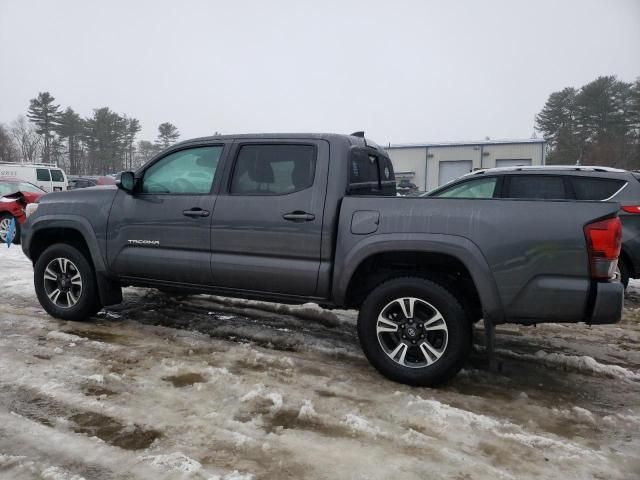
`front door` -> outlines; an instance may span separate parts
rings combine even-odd
[[[321,234],[329,158],[329,142],[316,140],[262,141],[236,143],[231,158],[236,160],[229,165],[226,186],[221,189],[214,213],[211,242],[214,285],[221,287],[296,295],[311,296],[315,295],[320,262]]]
[[[209,145],[181,149],[169,153],[151,164],[143,171],[133,194],[119,190],[113,204],[109,218],[107,254],[109,263],[116,274],[122,277],[145,278],[201,285],[211,285],[210,255],[210,226],[216,199],[214,194],[216,174],[224,149],[224,145]]]

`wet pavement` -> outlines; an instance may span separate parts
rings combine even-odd
[[[387,381],[368,365],[357,344],[354,311],[324,311],[313,305],[295,307],[206,296],[170,296],[151,289],[126,288],[123,304],[106,309],[90,322],[63,322],[47,316],[34,297],[30,264],[17,248],[0,248],[0,268],[4,277],[0,321],[0,478],[23,479],[286,479],[387,479],[579,478],[624,479],[640,478],[640,283],[632,283],[625,307],[624,320],[618,325],[591,327],[580,325],[500,326],[496,340],[500,371],[489,372],[482,351],[481,331],[476,331],[476,350],[460,375],[441,389],[413,388]]]

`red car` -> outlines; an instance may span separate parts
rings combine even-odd
[[[17,244],[20,243],[20,225],[24,223],[26,219],[25,210],[27,204],[33,203],[46,192],[35,185],[15,178],[0,177],[0,243],[6,243],[7,236],[12,220],[16,218],[16,228],[13,243]]]

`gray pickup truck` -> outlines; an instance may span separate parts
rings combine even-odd
[[[611,280],[620,250],[621,230],[617,203],[600,202],[397,197],[393,167],[386,153],[362,135],[308,134],[214,136],[182,142],[159,154],[136,172],[121,172],[114,187],[97,187],[45,195],[30,211],[22,232],[22,250],[34,263],[34,284],[39,301],[47,312],[60,319],[83,320],[95,314],[101,307],[122,302],[122,286],[138,286],[197,293],[207,293],[287,303],[315,302],[325,307],[359,309],[358,334],[366,357],[381,373],[393,380],[414,385],[438,385],[455,375],[463,365],[471,347],[472,324],[483,318],[487,327],[502,323],[583,322],[590,324],[616,323],[621,317],[624,286]]]

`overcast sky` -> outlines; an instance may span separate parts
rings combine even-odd
[[[615,75],[628,82],[640,76],[640,0],[513,1],[203,1],[190,0],[116,1],[62,1],[0,0],[0,122],[8,123],[27,109],[28,101],[40,91],[50,91],[63,107],[71,106],[85,117],[103,105],[139,119],[143,127],[141,138],[154,139],[158,123],[169,121],[177,125],[183,138],[222,133],[326,131],[344,133],[365,129],[369,138],[385,143],[531,137],[534,118],[551,92],[570,86],[578,87],[600,75]]]

